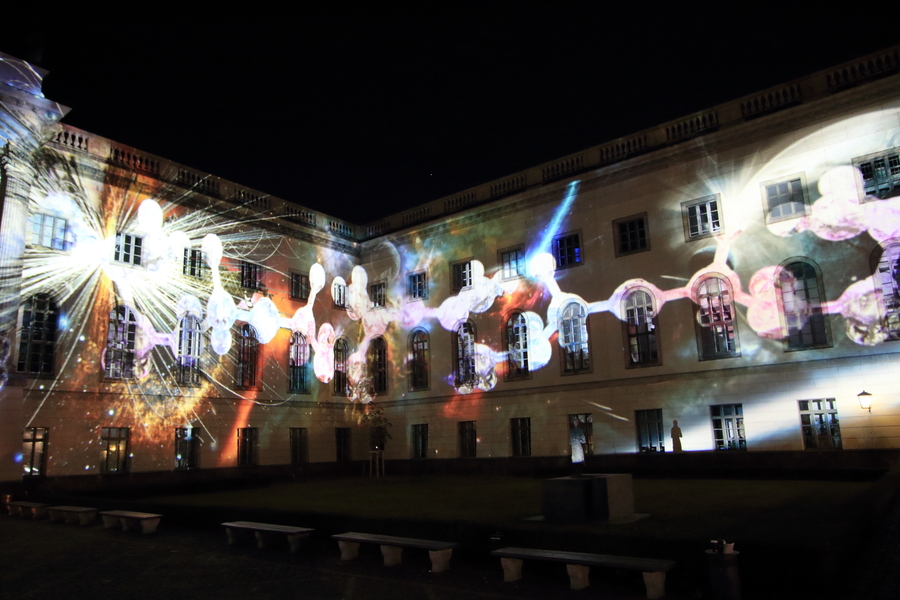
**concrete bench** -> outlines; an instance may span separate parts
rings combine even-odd
[[[662,597],[665,593],[665,574],[675,566],[675,561],[632,557],[521,548],[503,548],[491,552],[491,555],[500,557],[504,573],[504,581],[511,582],[521,579],[522,561],[526,559],[566,563],[571,589],[579,590],[589,586],[588,575],[591,566],[628,570],[642,571],[647,591],[647,597],[652,600]]]
[[[409,538],[353,532],[339,534],[331,536],[338,541],[341,552],[341,560],[351,560],[357,557],[360,543],[375,543],[380,544],[385,566],[392,566],[401,563],[402,548],[428,549],[432,565],[432,572],[437,573],[448,569],[453,548],[459,547],[457,543]]]
[[[25,501],[9,501],[7,505],[10,516],[18,516],[22,518],[28,518],[36,519],[46,517],[48,504]]]
[[[120,510],[118,511],[102,511],[100,514],[103,520],[104,528],[112,528],[120,524],[124,532],[135,528],[136,529],[139,523],[144,534],[154,533],[161,520],[162,515],[155,514]]]
[[[237,544],[240,532],[251,532],[255,535],[259,549],[265,548],[273,537],[285,535],[289,543],[291,553],[297,553],[303,543],[315,529],[299,527],[243,521],[221,523],[228,535],[229,544]]]
[[[95,519],[98,513],[98,508],[71,506],[52,506],[47,509],[49,513],[51,522],[79,523],[82,525],[90,525]]]

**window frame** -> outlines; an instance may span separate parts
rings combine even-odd
[[[386,286],[384,282],[377,282],[369,285],[369,298],[373,309],[374,308],[384,308],[386,305]]]
[[[182,274],[185,276],[200,279],[204,278],[204,273],[205,257],[204,253],[201,249],[191,248],[185,248],[184,251]]]
[[[200,468],[200,428],[194,427],[179,427],[175,429],[175,470],[191,470]]]
[[[200,385],[200,359],[202,352],[202,321],[194,315],[187,314],[179,320],[178,333],[178,342],[176,360],[176,380],[179,385],[196,386]],[[194,326],[185,328],[186,323]],[[187,345],[187,352],[184,351]]]
[[[804,450],[823,451],[843,450],[837,404],[835,398],[818,398],[814,399],[798,400],[798,412],[801,438]],[[820,442],[827,436],[815,433],[815,427],[821,431],[822,426],[828,426],[827,446],[823,447]],[[817,422],[816,416],[826,417],[822,422]],[[824,405],[814,406],[813,403],[821,403]],[[834,419],[827,419],[830,415]]]
[[[699,240],[706,239],[723,234],[725,230],[721,199],[721,194],[716,193],[711,195],[687,201],[681,203],[683,224],[686,243]],[[707,218],[710,222],[708,232],[701,231],[700,223],[701,219],[697,218],[698,225],[696,234],[692,233],[691,220],[691,209],[700,206],[707,206]],[[716,206],[712,209],[708,208],[712,204]]]
[[[241,467],[254,467],[259,465],[258,451],[259,449],[259,427],[244,427],[242,428],[237,428],[236,466]]]
[[[566,269],[582,265],[585,259],[581,239],[581,232],[580,231],[573,231],[558,235],[553,238],[551,246],[551,253],[556,263],[556,270]],[[574,241],[574,245],[568,243]]]
[[[300,465],[309,463],[309,431],[307,427],[290,427],[289,432],[290,464],[295,465]]]
[[[728,278],[720,273],[707,273],[696,282],[693,297],[695,304],[695,328],[698,345],[698,357],[701,361],[737,358],[741,357],[738,322],[738,315],[735,304],[732,286]],[[703,326],[704,298],[714,298],[712,294],[701,295],[702,287],[712,280],[723,282],[727,296],[727,304],[730,308],[726,311],[721,301],[722,293],[721,288],[715,297],[719,297],[719,307],[723,315],[730,313],[730,319],[724,319],[720,322],[710,320],[709,326]],[[714,327],[725,327],[725,350],[721,350],[718,340],[722,335],[714,331]],[[731,332],[730,337],[733,341],[733,348],[728,349],[729,327]]]
[[[129,472],[130,460],[130,427],[101,427],[101,433],[102,457],[100,465],[100,472],[103,474],[126,474]],[[115,444],[115,451],[111,453],[112,448],[112,444]]]
[[[46,377],[55,375],[55,355],[60,313],[59,307],[50,294],[40,292],[27,297],[22,304],[21,319],[19,331],[19,350],[17,360],[17,372],[37,377]]]
[[[350,347],[348,341],[344,338],[338,338],[335,342],[333,349],[334,364],[333,385],[333,395],[337,396],[348,397],[349,392],[348,371],[348,361],[350,353]]]
[[[560,307],[558,314],[558,334],[562,372],[565,376],[592,372],[592,355],[590,346],[589,311],[583,303],[576,300],[570,300]],[[582,314],[566,317],[568,307],[577,306]],[[567,328],[566,324],[571,322],[577,320],[572,327]],[[581,347],[580,353],[574,351],[576,345]],[[584,340],[579,340],[576,334],[580,332]],[[569,340],[573,335],[575,339]]]
[[[49,442],[49,427],[25,427],[23,431],[23,478],[34,478],[46,476],[46,466],[48,453],[47,449]]]
[[[123,232],[117,232],[116,235],[113,254],[113,260],[118,263],[138,267],[142,266],[143,237],[133,233]]]
[[[477,444],[478,440],[477,436],[476,421],[460,421],[458,424],[458,450],[460,458],[477,458]]]
[[[423,300],[428,298],[428,294],[427,271],[418,271],[407,274],[407,297],[411,300]]]
[[[507,380],[521,380],[530,378],[531,374],[529,361],[530,347],[530,333],[528,329],[528,319],[522,311],[513,311],[506,320],[504,330],[507,348],[506,375]],[[521,356],[519,361],[515,355]]]
[[[29,229],[28,244],[34,247],[67,252],[71,250],[73,243],[72,236],[67,219],[43,213],[34,213],[29,218]],[[49,241],[48,238],[48,228],[49,230]],[[61,232],[62,237],[58,237]]]
[[[411,458],[414,460],[422,460],[428,458],[428,423],[422,423],[420,424],[411,424],[410,444],[411,448]]]
[[[347,462],[351,460],[352,454],[350,436],[351,438],[351,431],[349,427],[335,427],[336,455],[336,462]]]
[[[857,185],[860,203],[887,199],[900,195],[900,148],[896,147],[888,150],[872,153],[851,159],[851,165],[859,171]],[[890,186],[883,195],[880,193],[866,194],[866,179],[864,165],[875,162],[880,159],[885,160],[885,166],[890,182]],[[879,186],[876,179],[876,187],[874,191],[878,191]],[[896,164],[890,165],[892,158]],[[895,176],[892,172],[896,172]],[[872,169],[874,170],[874,163]]]
[[[265,288],[264,279],[265,266],[244,260],[240,260],[240,284],[242,288],[250,290],[261,290]]]
[[[386,340],[381,336],[377,336],[371,340],[367,352],[367,366],[372,388],[373,394],[386,394],[388,391],[388,350]]]
[[[883,326],[886,333],[886,341],[893,341],[900,340],[900,241],[891,239],[877,247],[880,252],[874,269],[876,288],[883,316]]]
[[[294,271],[289,272],[290,279],[289,284],[289,293],[291,299],[307,302],[309,298],[311,288],[308,275]]]
[[[335,278],[332,282],[331,291],[332,293],[333,307],[343,310],[346,310],[348,306],[348,287],[345,281],[341,278]]]
[[[578,418],[580,422],[580,426],[584,435],[586,440],[583,444],[583,452],[585,457],[590,456],[594,454],[593,435],[593,419],[591,413],[581,413],[577,414],[568,414],[568,426],[567,431],[571,435],[570,429],[574,418]],[[571,445],[571,436],[568,443]]]
[[[648,213],[644,212],[613,220],[612,222],[615,256],[620,257],[641,253],[651,250]],[[633,224],[640,224],[634,231],[623,231],[623,227],[627,228]],[[630,246],[624,249],[623,245],[627,240]],[[632,247],[631,242],[637,243],[637,247]],[[632,240],[632,234],[637,236]]]
[[[807,183],[805,172],[800,172],[762,182],[760,184],[761,195],[763,204],[765,221],[767,225],[800,218],[810,213],[810,203]],[[790,203],[792,207],[792,212],[786,215],[782,214],[775,216],[771,216],[772,208],[769,199],[768,187],[777,186],[784,183],[793,184],[794,181],[799,181],[803,204],[803,208],[802,212],[794,212],[793,205],[797,203]],[[777,205],[779,208],[789,203],[781,203]]]
[[[259,338],[258,333],[254,327],[248,323],[244,323],[239,329],[238,343],[236,363],[236,383],[240,389],[254,390],[259,388]]]
[[[430,337],[427,331],[422,328],[416,328],[410,333],[409,340],[410,347],[408,364],[409,366],[409,387],[410,391],[426,391],[430,388],[429,357]]]
[[[630,290],[622,299],[622,319],[625,350],[626,368],[640,368],[658,366],[662,364],[659,344],[657,300],[654,293],[645,288],[639,287]],[[629,300],[638,294],[642,294],[649,299],[649,311],[646,305],[636,306],[629,306]],[[647,322],[643,323],[637,322],[640,316]],[[634,360],[636,347],[638,359]],[[649,314],[649,320],[645,317]]]
[[[458,323],[453,335],[455,360],[454,379],[455,387],[474,386],[477,381],[477,374],[475,364],[475,345],[477,337],[477,331],[474,324],[469,319]]]
[[[789,352],[827,348],[832,346],[828,320],[821,307],[825,294],[821,271],[816,263],[805,257],[792,257],[783,262],[779,268],[776,283],[776,294],[784,335],[784,351]],[[794,287],[788,295],[786,287],[791,281],[798,282],[797,275],[789,268],[796,265],[803,265],[813,276],[804,278],[802,286]],[[792,320],[805,320],[803,326],[799,329],[792,327]],[[789,295],[791,299],[790,306],[804,305],[809,308],[789,311]],[[813,341],[804,342],[802,338],[808,335],[813,335]],[[814,290],[810,289],[809,281],[815,282]],[[796,301],[792,299],[801,296],[801,291],[803,296]],[[814,323],[819,325],[817,334]],[[809,326],[809,334],[804,334]],[[817,297],[810,296],[813,291]],[[790,272],[793,278],[786,276]],[[820,333],[823,339],[817,338]],[[793,330],[799,332],[794,335]]]
[[[503,249],[498,251],[498,259],[502,280],[510,280],[522,278],[527,276],[527,271],[526,258],[523,245],[520,245]]]
[[[663,411],[660,407],[659,409],[643,409],[635,410],[635,424],[636,440],[638,452],[644,453],[649,452],[665,452],[665,435],[663,423]]]
[[[710,412],[713,446],[716,451],[734,450],[741,451],[747,451],[746,435],[742,402],[732,404],[710,405]],[[716,419],[722,420],[722,426],[716,428]],[[729,431],[736,435],[729,437]],[[722,432],[721,436],[717,435],[718,430]],[[737,444],[733,444],[732,440],[736,440]],[[732,414],[727,414],[730,408]],[[731,422],[730,429],[727,423]]]
[[[310,363],[310,347],[309,342],[301,332],[297,331],[292,333],[289,340],[288,373],[288,394],[310,394],[309,361]]]
[[[450,264],[451,291],[456,294],[463,289],[471,287],[474,281],[473,270],[473,258],[469,258],[464,260],[456,261]]]
[[[532,453],[530,417],[510,418],[510,431],[511,453],[511,457],[530,457]]]
[[[110,311],[107,336],[107,344],[104,356],[104,378],[114,380],[130,380],[135,378],[135,369],[137,326],[137,319],[133,310],[128,305],[114,305]],[[115,365],[120,365],[116,370]]]

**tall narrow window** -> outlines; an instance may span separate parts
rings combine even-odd
[[[531,441],[530,418],[514,418],[510,420],[511,444],[512,456],[517,457],[531,456]]]
[[[347,308],[347,286],[342,278],[335,278],[332,285],[332,295],[334,308]]]
[[[559,329],[560,329],[565,373],[576,373],[590,370],[589,350],[587,326],[587,312],[585,307],[578,302],[573,301],[565,305],[561,311]]]
[[[347,341],[341,338],[335,342],[334,349],[334,363],[333,392],[335,395],[348,396],[347,362],[349,357],[349,346]]]
[[[697,289],[698,315],[698,334],[701,360],[735,357],[740,355],[737,344],[737,331],[730,287],[725,279],[713,276],[702,279]]]
[[[746,450],[746,441],[744,428],[742,404],[728,404],[726,405],[714,405],[710,407],[715,449],[720,450]]]
[[[640,452],[665,452],[664,439],[664,433],[662,415],[662,409],[635,410],[635,421],[637,432],[637,439],[638,447]]]
[[[305,301],[308,300],[310,289],[310,283],[307,275],[292,272],[290,275],[290,294],[291,298]]]
[[[379,336],[373,339],[370,344],[368,351],[368,367],[374,393],[381,394],[387,393],[388,389],[387,366],[387,347],[384,338]]]
[[[452,289],[454,291],[458,291],[465,287],[471,286],[473,281],[472,261],[465,261],[457,263],[451,265]]]
[[[50,375],[54,374],[54,355],[59,313],[56,305],[49,294],[40,293],[27,298],[23,305],[22,322],[17,370],[23,373]]]
[[[203,277],[203,269],[204,263],[202,250],[196,249],[185,248],[184,252],[183,269],[183,274],[190,277],[199,278]]]
[[[131,309],[126,306],[119,306],[113,308],[109,316],[108,338],[104,361],[104,371],[105,377],[119,379],[129,379],[134,377],[135,347],[137,325],[135,316]]]
[[[477,447],[476,421],[458,422],[459,454],[460,458],[476,458]]]
[[[258,381],[257,377],[258,365],[258,338],[255,328],[248,324],[244,324],[240,330],[240,334],[238,350],[237,379],[238,384],[244,388],[253,388],[257,386]]]
[[[801,432],[805,449],[842,449],[842,438],[835,399],[827,399],[805,400],[798,401],[801,423]]]
[[[338,462],[342,462],[350,460],[350,428],[337,427],[339,428],[335,428],[336,448],[336,459]]]
[[[455,339],[456,351],[456,368],[455,379],[456,387],[469,386],[474,385],[476,381],[475,360],[475,330],[474,325],[470,322],[466,321],[459,324],[457,327]]]
[[[633,367],[658,365],[659,361],[656,330],[657,328],[656,315],[651,294],[643,290],[634,290],[627,294],[623,301],[623,310],[625,318],[625,329],[627,340],[628,354],[628,366]]]
[[[523,313],[514,313],[506,322],[506,331],[508,350],[507,360],[508,372],[508,377],[512,379],[528,377],[529,373],[529,345],[527,325],[527,319]]]
[[[24,429],[23,442],[23,475],[27,477],[30,476],[41,476],[46,474],[46,455],[49,433],[49,428],[39,427],[27,427]]]
[[[183,470],[200,468],[200,445],[199,428],[187,427],[175,429],[175,457],[176,469]]]
[[[308,442],[308,428],[290,428],[290,446],[291,464],[295,465],[309,463]]]
[[[258,428],[246,427],[237,429],[237,466],[256,466],[258,463],[258,444],[259,440],[258,433]]]
[[[881,292],[881,300],[884,311],[884,327],[889,340],[895,340],[900,339],[900,244],[895,243],[885,246],[878,264],[876,276]]]
[[[427,390],[429,387],[429,337],[426,331],[420,329],[413,331],[410,337],[409,379],[410,391]]]
[[[289,393],[300,393],[304,394],[309,393],[308,380],[309,346],[307,339],[301,332],[294,332],[291,337],[289,351]]]
[[[779,282],[780,296],[787,333],[787,349],[798,350],[828,346],[825,317],[821,310],[821,285],[815,268],[807,262],[797,261],[784,266],[779,273]]]
[[[411,431],[412,443],[412,459],[424,459],[428,457],[428,424],[414,424]]]
[[[184,385],[198,385],[200,381],[200,360],[202,332],[201,322],[197,317],[189,314],[182,318],[179,324],[179,338],[177,364],[177,382]]]
[[[374,308],[384,307],[386,302],[385,295],[385,283],[377,283],[369,286],[369,291],[370,299]]]
[[[127,472],[128,462],[128,450],[129,428],[125,427],[103,427],[101,431],[101,452],[102,450],[100,469],[101,473],[123,473]]]

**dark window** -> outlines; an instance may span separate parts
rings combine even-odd
[[[184,315],[179,324],[179,338],[177,362],[177,380],[180,385],[198,385],[200,381],[200,360],[202,333],[201,321],[194,315]]]
[[[787,350],[801,350],[828,346],[825,317],[821,309],[821,283],[818,279],[816,269],[808,263],[799,261],[784,266],[779,273],[780,298],[787,332]]]
[[[616,255],[621,256],[644,251],[649,249],[649,238],[646,215],[639,215],[613,221],[613,225],[616,242]]]
[[[429,338],[427,332],[421,329],[417,329],[410,335],[410,360],[409,365],[410,387],[410,391],[425,390],[429,389]]]
[[[334,363],[333,392],[335,395],[346,396],[349,394],[347,374],[347,363],[349,356],[349,346],[347,341],[342,338],[336,341],[334,347]]]
[[[309,463],[308,444],[308,428],[290,428],[290,448],[291,464],[295,465]]]
[[[126,473],[128,470],[128,450],[129,428],[125,427],[103,427],[101,431],[101,450],[102,452],[100,469],[101,473]]]
[[[508,348],[507,360],[508,378],[521,378],[529,376],[529,344],[527,322],[525,315],[521,313],[514,313],[506,322],[506,332]]]
[[[801,423],[801,432],[805,449],[842,449],[842,440],[835,399],[818,399],[816,400],[799,400],[799,408]]]
[[[250,324],[244,324],[240,329],[240,335],[238,348],[237,379],[237,384],[243,388],[256,388],[258,381],[257,377],[258,365],[258,337],[255,329]]]
[[[258,428],[250,427],[237,429],[237,466],[256,466],[258,463],[258,445],[259,441],[258,432]]]
[[[458,291],[465,287],[471,286],[473,281],[472,265],[471,261],[466,261],[464,262],[456,263],[451,265],[452,287],[453,291]]]
[[[68,228],[66,219],[43,214],[34,214],[30,220],[31,230],[30,243],[35,246],[39,246],[50,249],[66,251],[71,249],[72,243],[71,235]]]
[[[475,458],[477,450],[476,421],[458,422],[459,452],[460,458]]]
[[[104,377],[119,379],[129,379],[134,377],[135,346],[137,325],[135,316],[131,309],[125,306],[117,306],[110,313],[108,331],[108,341],[104,359]]]
[[[635,410],[635,420],[637,431],[637,441],[640,452],[664,452],[665,450],[662,409]]]
[[[203,269],[204,263],[203,252],[198,249],[191,249],[187,248],[184,250],[183,275],[199,278],[203,277]]]
[[[370,299],[372,303],[372,306],[376,308],[385,306],[385,283],[377,283],[369,286]]]
[[[372,381],[372,386],[374,393],[385,394],[388,390],[387,365],[387,346],[383,337],[376,337],[371,342],[368,351],[368,361],[369,375]]]
[[[408,296],[412,299],[424,299],[428,297],[427,280],[426,272],[420,272],[416,273],[408,274]]]
[[[876,279],[881,291],[881,299],[884,311],[884,327],[887,339],[892,340],[900,339],[900,244],[889,244],[884,248],[877,267]]]
[[[475,358],[475,330],[474,325],[470,322],[466,321],[459,324],[457,327],[455,339],[456,368],[455,379],[456,387],[473,386],[476,381]]]
[[[309,345],[305,336],[299,332],[294,332],[291,337],[289,351],[289,393],[300,393],[304,394],[309,393],[309,379],[308,375],[309,351]]]
[[[703,238],[721,233],[721,227],[719,209],[719,195],[713,195],[707,197],[682,204],[686,238],[690,240]]]
[[[199,428],[187,427],[183,428],[176,428],[175,433],[175,455],[176,469],[192,469],[199,468],[200,464],[200,445]]]
[[[736,357],[740,355],[737,345],[737,330],[731,291],[729,286],[725,279],[711,276],[702,280],[698,287],[697,299],[698,303],[698,332],[701,360]]]
[[[590,364],[586,310],[584,306],[577,302],[569,302],[562,310],[560,316],[560,329],[562,341],[562,347],[564,358],[564,373],[576,373],[590,370]]]
[[[895,150],[878,156],[870,156],[863,159],[854,159],[853,164],[858,167],[861,173],[863,182],[863,191],[866,196],[876,197],[884,199],[900,194],[900,156]]]
[[[55,346],[58,323],[59,312],[56,305],[49,294],[39,293],[27,298],[23,305],[22,324],[20,332],[20,343],[17,370],[23,373],[50,375],[54,374],[54,364]]]
[[[23,455],[22,459],[24,476],[42,476],[46,474],[46,461],[47,447],[49,435],[49,428],[39,427],[25,427],[23,437]]]
[[[742,404],[728,404],[726,405],[714,405],[710,407],[715,449],[720,450],[746,450],[746,442],[744,428]]]
[[[350,461],[350,428],[343,428],[339,427],[335,428],[336,444],[336,460],[339,462]]]
[[[628,366],[650,366],[659,364],[659,356],[657,346],[657,321],[651,294],[643,290],[633,290],[624,298],[623,303],[628,352]]]
[[[414,424],[412,427],[412,458],[417,459],[424,459],[428,457],[428,424]]]
[[[797,178],[764,185],[767,211],[767,222],[774,222],[785,219],[798,217],[806,214],[807,210],[802,178]]]
[[[512,452],[512,456],[517,457],[531,456],[531,443],[530,418],[514,418],[510,420]]]
[[[552,247],[552,251],[557,264],[557,268],[565,268],[579,264],[583,261],[581,249],[580,237],[577,233],[557,237],[553,240]]]
[[[117,233],[114,254],[115,261],[137,266],[141,266],[142,242],[142,238],[131,234]]]
[[[308,300],[310,292],[309,276],[298,273],[290,273],[290,296],[295,299],[303,300],[304,301]]]
[[[263,288],[263,268],[259,265],[245,261],[240,261],[241,275],[241,287],[255,290]]]
[[[507,279],[523,276],[525,275],[525,256],[522,248],[518,248],[501,252],[501,260],[502,278]]]

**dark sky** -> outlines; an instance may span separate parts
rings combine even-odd
[[[665,10],[654,3],[581,3],[484,2],[486,6],[461,9],[453,3],[427,2],[402,7],[372,2],[366,4],[298,3],[296,9],[250,9],[210,12],[188,8],[164,12],[149,3],[145,12],[131,14],[89,11],[86,4],[60,12],[44,11],[20,21],[23,26],[0,36],[1,51],[37,62],[52,73],[45,79],[44,95],[73,108],[66,123],[358,224],[362,223],[862,55],[900,42],[897,9],[875,15],[846,5],[840,12],[755,3],[720,3],[707,10],[691,10],[680,2]]]

